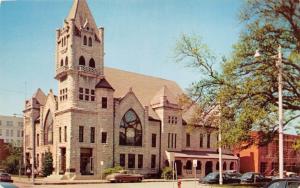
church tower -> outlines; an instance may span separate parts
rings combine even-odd
[[[62,174],[67,178],[77,178],[84,175],[100,175],[101,169],[100,162],[111,156],[112,151],[111,147],[105,147],[106,144],[112,146],[112,135],[112,130],[113,104],[113,89],[105,79],[103,71],[104,42],[104,29],[97,27],[94,19],[85,0],[74,0],[70,13],[64,21],[63,27],[57,30],[56,35],[56,71],[55,78],[58,82],[58,103],[55,115],[55,137],[57,144],[54,154],[55,174]],[[112,162],[104,164],[104,167],[112,165]],[[99,135],[101,135],[103,142],[99,143]]]
[[[70,108],[87,108],[86,104],[95,102],[95,86],[99,80],[103,77],[103,69],[104,43],[103,45],[104,31],[102,27],[98,29],[91,13],[85,0],[74,0],[70,13],[64,21],[63,27],[57,30],[56,37],[56,75],[55,77],[58,81],[58,89],[59,95],[58,102],[59,100],[58,110],[66,110]]]

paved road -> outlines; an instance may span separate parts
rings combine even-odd
[[[97,184],[86,184],[66,185],[36,185],[34,186],[27,184],[14,183],[19,187],[22,188],[31,188],[35,187],[42,188],[173,188],[173,183],[171,182],[145,182],[141,183],[117,183]],[[201,185],[197,183],[195,187],[195,182],[182,182],[182,188],[196,188],[205,187],[207,188],[211,186],[201,186]],[[174,184],[174,188],[177,188],[177,184],[175,182]]]

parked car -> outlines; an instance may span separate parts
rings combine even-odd
[[[127,171],[124,170],[117,173],[114,173],[107,176],[106,179],[111,182],[141,182],[143,179],[144,178],[143,175],[137,174],[131,174]]]
[[[13,180],[11,178],[10,174],[6,173],[0,173],[0,182],[13,182]]]
[[[300,178],[297,174],[298,173],[292,172],[286,172],[286,177],[289,178]]]
[[[294,179],[300,178],[297,174],[298,173],[293,172],[289,172],[285,171],[283,173],[283,177],[286,178],[296,178]],[[277,172],[276,175],[275,174],[272,178],[272,180],[279,179],[280,179],[279,175]]]
[[[284,178],[286,179],[277,179],[272,181],[265,186],[263,187],[266,188],[299,188],[300,186],[300,179]]]
[[[227,170],[225,171],[224,172],[224,173],[233,178],[238,178],[241,179],[239,178],[243,175],[235,170]]]
[[[219,172],[212,172],[210,173],[201,180],[199,180],[199,183],[216,184],[220,183],[219,182],[219,176],[220,178]],[[238,178],[228,176],[226,173],[224,173],[222,174],[223,180],[223,184],[240,183],[240,179]]]
[[[11,183],[4,182],[0,182],[0,188],[19,188],[17,186]]]
[[[246,173],[245,173],[240,177],[241,181],[241,183],[266,183],[272,181],[272,179],[264,176],[262,174],[254,172],[248,172]]]

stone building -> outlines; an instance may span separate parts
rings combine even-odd
[[[22,146],[23,134],[23,117],[11,116],[0,115],[0,139],[3,139],[4,143],[11,143],[15,145],[16,146]]]
[[[216,146],[216,129],[199,127],[190,132],[185,122],[183,109],[178,106],[178,98],[183,92],[179,86],[173,81],[110,68],[104,67],[104,29],[97,26],[85,0],[74,0],[72,8],[64,23],[63,27],[56,31],[56,47],[55,78],[58,83],[58,96],[51,91],[47,95],[39,89],[30,99],[26,101],[24,113],[26,117],[31,117],[25,122],[24,153],[24,159],[28,166],[32,158],[30,147],[32,147],[32,123],[35,129],[36,163],[37,168],[41,169],[44,153],[50,151],[53,157],[54,176],[65,179],[99,178],[104,169],[118,165],[122,166],[130,171],[147,175],[155,175],[169,163],[167,156],[173,153],[175,157],[179,176],[190,177],[196,172],[198,176],[203,176],[209,172],[214,171],[218,168],[217,162],[218,158]],[[223,167],[227,169],[234,169],[238,167],[237,158],[228,152],[223,154],[224,163]],[[192,159],[198,159],[197,171],[192,171]]]

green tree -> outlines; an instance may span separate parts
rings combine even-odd
[[[293,148],[296,150],[300,150],[300,139],[296,140],[294,144],[293,143]],[[298,126],[296,127],[298,134],[300,134],[300,126]]]
[[[18,147],[15,143],[10,143],[4,146],[7,151],[8,149],[9,155],[5,160],[0,163],[2,163],[1,165],[5,170],[7,172],[13,174],[18,174],[19,171],[21,167],[22,163],[22,147]]]
[[[47,153],[46,151],[43,162],[42,171],[43,176],[46,176],[44,177],[51,175],[53,170],[53,161],[52,154],[49,150]]]
[[[263,145],[269,142],[274,136],[278,128],[277,120],[278,102],[278,83],[277,79],[278,69],[276,65],[278,51],[276,50],[281,44],[283,53],[283,107],[285,111],[285,125],[299,117],[300,103],[300,8],[300,2],[293,0],[277,1],[279,0],[252,0],[246,2],[240,13],[240,21],[244,24],[244,28],[240,35],[239,41],[234,45],[232,56],[227,59],[223,58],[219,59],[212,53],[199,37],[184,35],[178,42],[175,50],[176,60],[193,68],[200,70],[203,76],[199,81],[192,84],[188,91],[188,96],[182,97],[181,101],[183,105],[192,106],[197,106],[193,117],[189,123],[192,125],[198,123],[211,125],[212,121],[207,121],[209,116],[214,118],[213,122],[219,121],[222,125],[221,127],[223,144],[232,145],[237,143],[241,146],[246,147],[253,144]],[[261,53],[261,57],[254,59],[254,55],[257,48]],[[218,109],[219,116],[212,116],[213,109]],[[252,130],[257,130],[259,134],[255,138],[251,133]]]
[[[119,166],[117,166],[110,168],[106,168],[103,173],[104,174],[104,178],[105,177],[111,174],[119,172],[123,170],[123,167]]]

